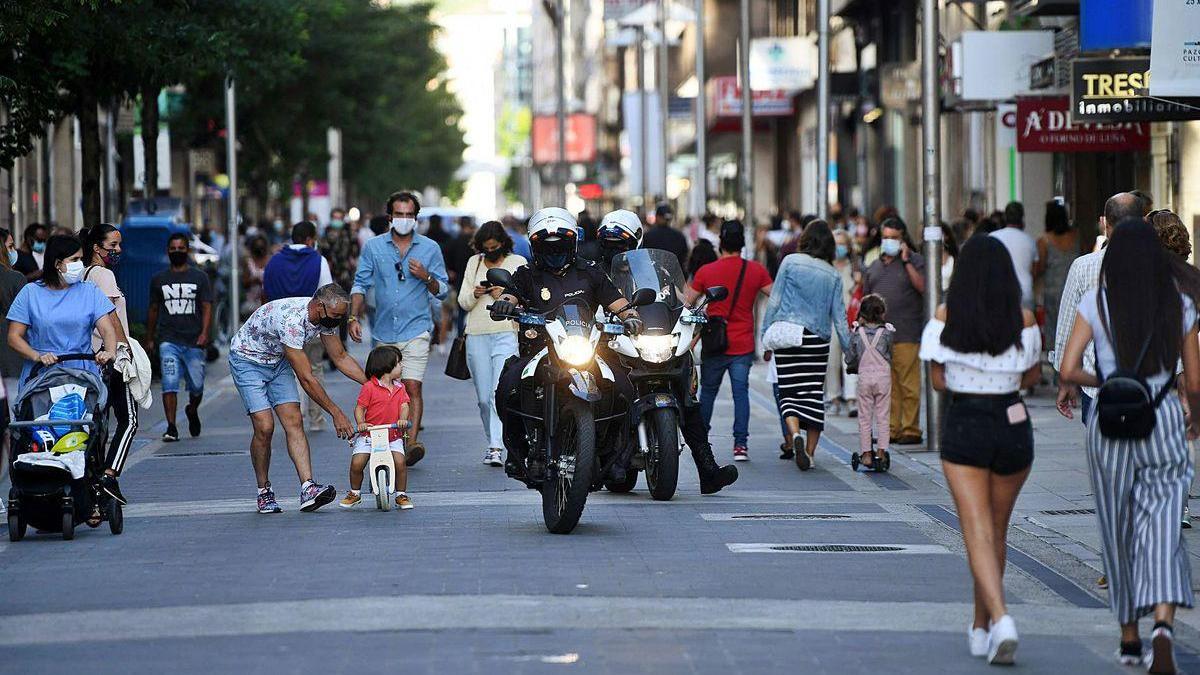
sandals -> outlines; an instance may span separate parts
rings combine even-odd
[[[1164,622],[1156,622],[1153,629],[1151,640],[1151,660],[1148,671],[1150,673],[1172,674],[1177,672],[1174,655],[1173,636],[1173,629],[1171,625]]]
[[[785,460],[792,460],[794,457],[794,452],[790,446],[786,442],[780,444],[780,449],[781,453],[778,459]]]

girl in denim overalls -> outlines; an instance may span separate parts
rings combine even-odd
[[[857,322],[853,326],[849,348],[845,356],[847,368],[858,373],[858,390],[860,446],[860,454],[863,467],[871,468],[887,454],[890,438],[889,417],[891,397],[891,364],[894,327],[890,324],[885,323],[886,305],[882,297],[872,293],[862,299]],[[877,451],[872,453],[872,438],[877,438]]]

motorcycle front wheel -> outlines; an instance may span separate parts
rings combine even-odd
[[[553,436],[554,446],[557,450],[549,474],[541,487],[544,520],[548,531],[557,534],[568,534],[576,527],[582,514],[593,480],[595,468],[595,426],[592,412],[587,403],[576,398],[569,398],[562,407]]]
[[[650,411],[647,421],[650,438],[650,455],[647,459],[646,477],[649,490],[654,500],[667,501],[673,498],[677,487],[680,449],[678,438],[678,424],[675,410],[668,408],[659,408]]]

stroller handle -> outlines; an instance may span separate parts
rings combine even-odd
[[[96,427],[98,423],[94,420],[87,420],[81,419],[71,420],[65,419],[61,420],[57,419],[51,420],[15,421],[8,423],[9,428],[53,427],[70,426]]]
[[[68,353],[55,355],[59,363],[66,361],[74,361],[78,360],[89,361],[95,361],[96,353]],[[36,375],[47,366],[39,361],[34,361],[28,378],[32,378]]]

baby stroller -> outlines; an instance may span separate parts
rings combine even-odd
[[[106,520],[113,535],[123,532],[123,515],[121,505],[100,490],[99,479],[102,473],[107,434],[106,406],[107,390],[101,378],[92,372],[61,365],[46,367],[37,362],[14,404],[14,420],[9,424],[11,489],[8,504],[8,528],[10,541],[21,541],[30,525],[40,531],[61,532],[64,540],[73,540],[75,525],[86,522],[94,528]],[[94,359],[93,354],[66,354],[58,357],[60,362]]]

